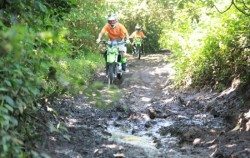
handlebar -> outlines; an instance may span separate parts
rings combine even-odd
[[[120,42],[116,41],[110,41],[102,40],[98,43],[100,44],[111,45],[113,46],[118,45],[126,44],[126,41],[118,41]]]

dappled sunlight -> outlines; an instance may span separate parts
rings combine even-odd
[[[141,101],[146,102],[150,102],[152,98],[146,97],[142,96],[144,97],[141,97]]]
[[[234,79],[231,85],[232,86],[228,88],[221,92],[222,93],[218,96],[220,97],[226,95],[228,95],[236,90],[241,84],[241,82],[239,78],[235,79]]]
[[[190,118],[186,117],[188,116],[180,115],[175,116],[180,119],[184,119],[188,120]]]
[[[57,63],[65,70],[69,69],[68,68],[68,64],[67,61],[63,60],[61,60]]]
[[[229,148],[232,148],[238,145],[236,144],[226,144],[228,145],[224,145]]]
[[[201,143],[202,140],[199,138],[195,138],[193,142],[193,145],[197,145]]]
[[[132,85],[131,88],[140,89],[146,90],[150,90],[150,88],[145,86],[139,85]]]
[[[137,136],[127,133],[123,132],[118,129],[117,129],[110,127],[108,130],[110,131],[112,135],[111,139],[117,142],[130,144],[140,147],[145,148],[156,149],[155,144],[154,144],[152,139],[150,137],[144,136]]]
[[[50,136],[49,139],[50,140],[54,142],[58,140],[53,136]]]
[[[80,121],[78,119],[72,118],[68,118],[67,121],[67,126],[70,127],[74,126]]]
[[[175,97],[173,97],[163,100],[162,101],[163,103],[168,104],[172,102],[173,102],[174,98]]]
[[[73,149],[63,148],[58,148],[54,151],[57,153],[67,155],[73,155],[74,154],[74,150]],[[78,157],[81,157],[81,155],[78,155]]]
[[[200,119],[208,117],[207,116],[207,114],[197,114],[192,117],[195,119]]]
[[[103,144],[102,147],[105,147],[113,149],[117,147],[117,144]]]

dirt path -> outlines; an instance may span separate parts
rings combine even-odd
[[[173,89],[170,79],[174,74],[171,64],[163,61],[169,54],[157,54],[144,57],[140,60],[134,59],[131,55],[128,59],[129,63],[128,67],[130,71],[124,75],[124,79],[117,83],[119,91],[124,92],[118,102],[114,102],[115,106],[105,109],[95,108],[85,95],[78,96],[73,98],[65,98],[55,103],[54,107],[58,112],[61,120],[69,130],[63,137],[57,134],[49,136],[49,140],[45,148],[53,158],[91,158],[95,157],[102,158],[122,157],[131,158],[189,158],[214,157],[232,157],[233,154],[238,158],[250,156],[250,136],[246,129],[241,132],[235,131],[229,132],[237,123],[234,118],[239,116],[234,111],[239,109],[243,105],[242,100],[250,96],[242,95],[239,97],[240,93],[236,88],[237,84],[220,93],[210,91],[188,91],[178,92]],[[105,80],[104,74],[101,73],[97,76],[97,80],[101,81]],[[246,113],[250,106],[241,109],[243,115],[248,113]],[[244,122],[249,120],[250,116],[245,118]],[[244,102],[247,106],[250,102]],[[71,140],[67,140],[68,136]]]

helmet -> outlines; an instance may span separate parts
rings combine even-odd
[[[107,19],[108,21],[113,20],[117,20],[117,16],[114,14],[112,13],[108,15]]]
[[[137,24],[135,27],[136,32],[137,31],[140,31],[141,29],[141,27]]]
[[[116,26],[117,20],[117,16],[114,14],[109,14],[107,18],[107,20],[111,27],[114,28]]]

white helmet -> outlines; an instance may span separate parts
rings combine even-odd
[[[114,14],[109,14],[107,18],[107,20],[111,27],[114,28],[116,26],[117,22],[117,16]]]
[[[140,31],[141,29],[140,25],[137,24],[135,27],[135,30]]]

